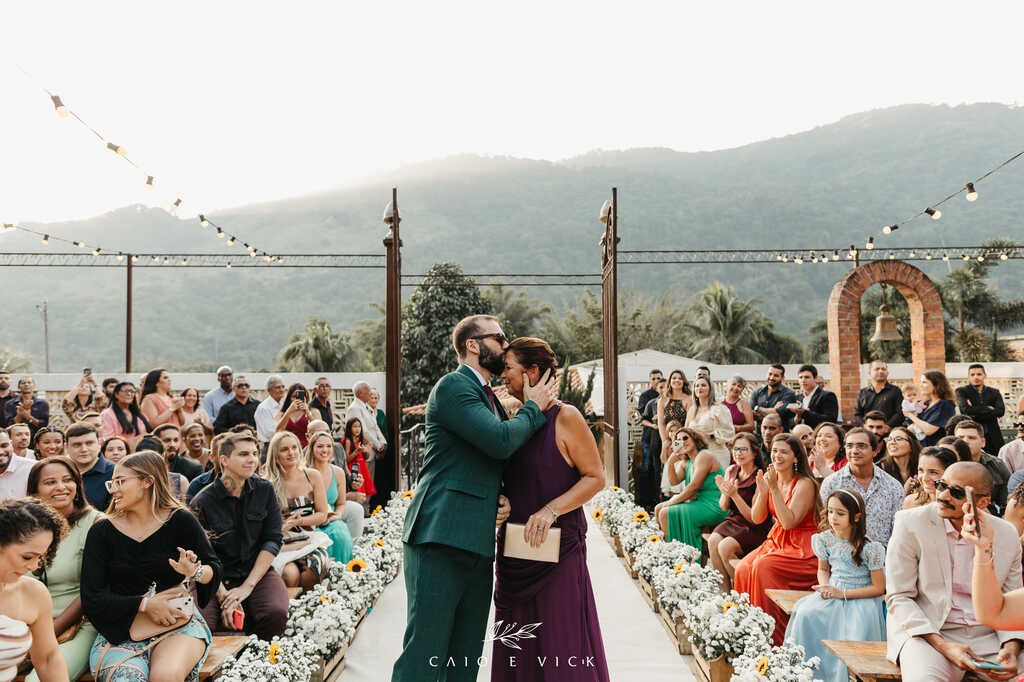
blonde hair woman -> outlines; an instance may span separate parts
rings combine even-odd
[[[106,486],[112,497],[104,519],[97,521],[89,531],[83,554],[81,595],[84,613],[99,632],[91,652],[90,667],[97,682],[146,680],[152,678],[196,681],[212,640],[211,632],[198,610],[209,601],[220,581],[221,567],[202,528],[192,513],[183,507],[171,492],[163,458],[152,452],[140,452],[120,460]],[[185,624],[181,628],[141,641],[133,641],[128,631],[133,620],[141,612],[159,625]],[[163,591],[180,585],[187,579],[196,583],[199,604],[190,603],[185,611]]]
[[[313,529],[326,523],[329,515],[325,486],[321,474],[315,469],[305,467],[302,449],[298,436],[288,431],[282,431],[275,434],[269,443],[266,462],[261,475],[273,485],[284,518],[282,528],[285,537],[281,552],[272,566],[280,572],[287,586],[310,588],[326,575],[329,560],[325,547],[332,543],[325,534],[313,532]],[[298,547],[290,547],[289,531],[301,530],[305,544]]]
[[[326,501],[330,510],[327,522],[319,527],[333,542],[328,551],[332,560],[346,563],[352,559],[353,536],[345,522],[347,481],[345,471],[340,467],[333,464],[334,453],[332,436],[327,432],[317,432],[309,436],[304,465],[319,472],[323,480],[330,481],[326,490]],[[363,507],[353,502],[359,509],[359,517],[363,515]]]

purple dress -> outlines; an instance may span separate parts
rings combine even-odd
[[[503,557],[505,525],[499,531],[496,567],[495,622],[502,621],[502,629],[514,624],[513,634],[525,625],[540,624],[531,630],[535,638],[512,640],[519,650],[495,638],[491,660],[491,682],[539,682],[545,680],[563,682],[610,682],[594,596],[586,561],[586,520],[582,507],[559,517],[553,526],[562,529],[558,563],[539,562]],[[509,522],[524,524],[533,513],[571,488],[582,476],[563,459],[556,443],[556,419],[562,405],[556,404],[546,411],[547,425],[531,437],[512,457],[504,473],[504,494],[509,498],[512,508]]]

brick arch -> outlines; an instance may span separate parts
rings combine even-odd
[[[918,268],[899,260],[869,262],[849,272],[834,285],[828,302],[827,317],[832,390],[837,394],[842,415],[848,420],[852,419],[860,382],[861,315],[861,297],[871,285],[884,283],[897,289],[905,299],[910,311],[912,359],[915,378],[929,370],[945,371],[945,356],[943,310],[939,293],[934,283]]]

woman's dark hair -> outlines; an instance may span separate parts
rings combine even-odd
[[[708,400],[707,405],[703,405],[698,397],[694,391],[693,395],[693,403],[694,407],[710,407],[716,405],[716,399],[714,387],[710,379],[702,376],[696,378],[693,383],[694,388],[697,381],[702,381],[708,384]]]
[[[132,454],[132,449],[127,439],[123,438],[122,436],[114,435],[104,441],[101,446],[100,453],[100,457],[105,457],[108,444],[116,440],[120,441],[124,444],[126,452],[126,456]]]
[[[671,382],[674,375],[679,374],[681,377],[683,382],[682,391],[684,395],[692,395],[690,384],[686,377],[685,373],[680,369],[675,369],[671,371],[666,382],[666,395],[671,396],[672,392]]]
[[[352,428],[354,423],[360,423],[361,431],[359,438],[360,444],[366,437],[365,430],[359,418],[353,417],[346,422],[344,432],[344,438],[352,440],[353,444],[356,444],[355,438],[352,434]]]
[[[92,508],[84,496],[84,489],[81,476],[77,469],[67,457],[47,457],[35,463],[29,473],[27,481],[27,494],[33,497],[38,497],[38,489],[39,481],[42,475],[42,470],[46,465],[54,464],[62,466],[69,472],[76,486],[76,490],[73,500],[73,511],[67,518],[68,525],[73,525]]]
[[[733,445],[740,440],[744,440],[750,448],[755,466],[756,470],[764,470],[764,456],[760,446],[760,441],[752,432],[739,432],[735,437],[733,441]]]
[[[695,455],[706,449],[708,447],[708,443],[706,437],[693,429],[683,426],[673,435],[673,440],[681,433],[685,433],[694,442],[695,448]]]
[[[813,434],[815,441],[818,434],[821,430],[831,430],[837,438],[839,444],[839,448],[835,458],[838,460],[845,458],[844,446],[846,434],[842,426],[833,422],[820,422],[814,429]]]
[[[503,353],[513,353],[518,363],[526,369],[537,365],[540,378],[550,369],[552,378],[554,376],[558,363],[553,351],[548,343],[538,338],[530,337],[519,337],[510,342]]]
[[[948,446],[954,450],[958,457],[958,461],[968,462],[973,461],[971,455],[970,448],[965,441],[954,436],[944,436],[937,442],[937,446]]]
[[[0,547],[5,547],[16,542],[26,542],[40,532],[49,531],[53,535],[49,547],[42,559],[43,566],[49,566],[55,557],[59,543],[68,532],[68,524],[62,516],[48,505],[33,497],[6,500],[0,506]]]
[[[826,511],[828,502],[834,498],[838,499],[846,510],[850,518],[851,532],[849,540],[852,550],[851,554],[855,565],[861,566],[863,561],[862,551],[867,540],[866,515],[866,507],[863,498],[857,491],[840,488],[833,491],[825,502]],[[819,526],[820,530],[830,530],[826,513]],[[859,513],[860,519],[855,518]]]
[[[941,371],[933,370],[924,372],[923,377],[929,381],[933,387],[933,392],[936,398],[940,400],[953,400],[953,392],[946,376]]]
[[[308,406],[309,398],[309,392],[302,383],[296,382],[291,385],[287,390],[286,394],[281,404],[280,411],[283,415],[289,408],[293,399],[294,393],[298,390],[302,390],[306,392],[306,401]]]
[[[939,446],[931,446],[921,450],[919,454],[919,461],[921,457],[930,456],[940,461],[944,468],[947,468],[958,461],[960,461],[957,453],[947,448]]]
[[[63,432],[59,427],[47,425],[38,429],[32,438],[32,449],[36,451],[40,438],[44,435],[54,433],[59,434],[63,443],[66,440]]]
[[[89,388],[90,392],[89,396],[84,405],[80,401],[79,395],[76,389],[73,401],[74,408],[73,412],[79,412],[84,410],[93,404],[96,390],[92,384],[86,384]]]
[[[890,437],[899,430],[907,439],[910,450],[907,468],[909,477],[917,476],[917,472],[921,447],[920,443],[915,434],[911,432],[908,428],[900,426],[893,428],[890,432]],[[907,482],[900,478],[899,468],[897,463],[891,454],[887,454],[878,463],[879,467],[902,483]]]
[[[795,469],[796,473],[810,481],[814,488],[814,508],[815,520],[818,524],[823,516],[823,506],[819,492],[819,484],[811,469],[806,451],[800,438],[790,433],[780,433],[773,438],[772,444],[782,441],[789,446],[796,458]],[[768,457],[770,461],[770,451]]]
[[[194,387],[188,387],[181,391],[180,395],[183,400],[185,399],[189,391],[192,391],[196,393],[196,406],[195,406],[197,410],[202,407],[201,402],[201,397],[198,390]]]
[[[143,379],[139,401],[140,403],[148,395],[156,392],[157,384],[161,376],[166,370],[162,368],[159,368],[148,371]]]
[[[137,421],[140,420],[144,426],[145,432],[149,432],[151,427],[138,406],[138,402],[133,400],[129,406],[130,419],[121,408],[117,399],[117,395],[123,387],[130,386],[134,388],[134,384],[127,382],[119,382],[115,387],[110,407],[118,422],[123,433],[130,435],[140,435],[136,428]]]
[[[942,429],[947,436],[954,436],[956,429],[960,424],[962,422],[969,421],[973,421],[969,416],[961,414],[955,414],[947,420]]]

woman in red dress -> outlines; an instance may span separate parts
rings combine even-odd
[[[754,523],[761,523],[771,514],[777,520],[764,543],[745,557],[737,567],[735,578],[735,590],[750,594],[750,602],[774,617],[776,622],[773,641],[781,646],[789,617],[765,595],[765,589],[808,590],[817,583],[818,560],[812,549],[811,536],[818,532],[821,505],[817,483],[811,472],[803,445],[798,437],[786,433],[775,436],[771,446],[771,464],[766,473],[758,472],[752,514]]]
[[[363,485],[357,490],[369,497],[377,493],[365,457],[372,454],[372,444],[364,438],[361,421],[357,418],[352,418],[347,421],[345,428],[345,434],[341,444],[345,450],[348,465],[353,475],[359,473],[363,479]]]

